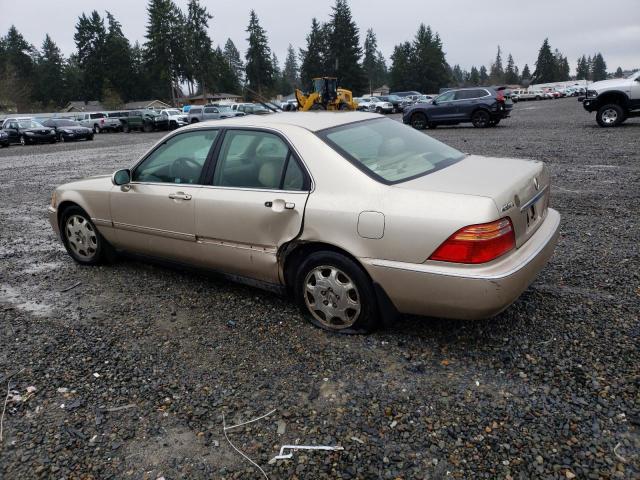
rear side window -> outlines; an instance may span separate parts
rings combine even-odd
[[[267,132],[240,130],[229,130],[225,135],[220,151],[213,179],[213,185],[217,186],[258,189],[287,190],[303,190],[305,186],[305,175],[290,152],[288,146],[280,137]]]
[[[204,113],[216,113],[218,112],[216,108],[210,107],[204,109]]]
[[[202,109],[200,108],[196,108],[192,107],[190,110],[190,113],[197,114],[202,113]]]

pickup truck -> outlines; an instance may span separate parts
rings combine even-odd
[[[101,133],[105,131],[116,131],[120,130],[120,123],[115,119],[108,117],[108,115],[102,112],[83,112],[85,113],[80,113],[75,116],[75,120],[85,127],[92,129],[94,133]]]
[[[158,114],[155,110],[147,109],[143,109],[141,110],[135,110],[128,112],[128,115],[119,118],[123,132],[128,133],[134,130],[149,132],[156,130],[169,130],[169,119]]]
[[[188,123],[191,124],[208,120],[221,119],[245,115],[243,112],[235,111],[228,105],[207,105],[205,106],[192,106],[188,114]]]
[[[640,71],[636,71],[627,77],[607,80],[596,82],[589,85],[584,99],[582,103],[585,110],[589,112],[596,112],[596,122],[602,127],[614,127],[619,125],[629,118],[640,116]]]

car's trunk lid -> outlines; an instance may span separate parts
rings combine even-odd
[[[546,216],[549,199],[549,174],[543,163],[538,161],[503,158],[496,158],[470,155],[459,162],[430,174],[396,185],[398,187],[478,196],[491,198],[495,202],[497,210],[497,218],[509,216],[515,229],[517,247],[526,242],[533,234]]]

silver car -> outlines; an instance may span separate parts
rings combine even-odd
[[[167,135],[128,168],[60,186],[54,191],[49,209],[50,222],[72,258],[83,265],[97,265],[115,251],[125,251],[219,271],[234,279],[293,295],[310,322],[325,329],[346,332],[368,332],[397,313],[468,319],[491,317],[509,306],[529,285],[554,252],[561,216],[549,206],[549,172],[540,161],[484,157],[465,154],[398,122],[376,114],[357,112],[306,112],[236,118],[188,126]]]

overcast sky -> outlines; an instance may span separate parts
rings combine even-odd
[[[608,0],[604,2],[581,0],[534,0],[518,2],[483,0],[397,0],[391,1],[349,0],[354,18],[360,29],[361,42],[367,29],[372,27],[377,36],[379,47],[388,59],[395,45],[412,38],[421,22],[430,25],[442,38],[447,60],[452,65],[459,64],[467,70],[472,65],[490,64],[495,57],[497,45],[503,47],[505,63],[509,51],[521,70],[526,62],[532,67],[543,39],[548,37],[553,48],[557,48],[568,57],[573,75],[577,56],[599,52],[603,53],[609,72],[620,66],[624,69],[640,68],[640,0]],[[45,33],[49,33],[66,56],[76,49],[73,38],[78,15],[96,9],[103,16],[106,8],[122,23],[124,33],[132,43],[137,40],[143,43],[146,23],[146,0],[0,0],[0,32],[4,35],[12,23],[33,44],[40,48]],[[326,22],[335,0],[202,0],[214,17],[208,29],[214,44],[223,44],[230,37],[243,54],[246,47],[246,28],[251,7],[256,10],[262,26],[266,29],[270,44],[282,65],[289,42],[297,49],[303,47],[313,17]],[[177,4],[186,11],[187,0],[176,0]]]

